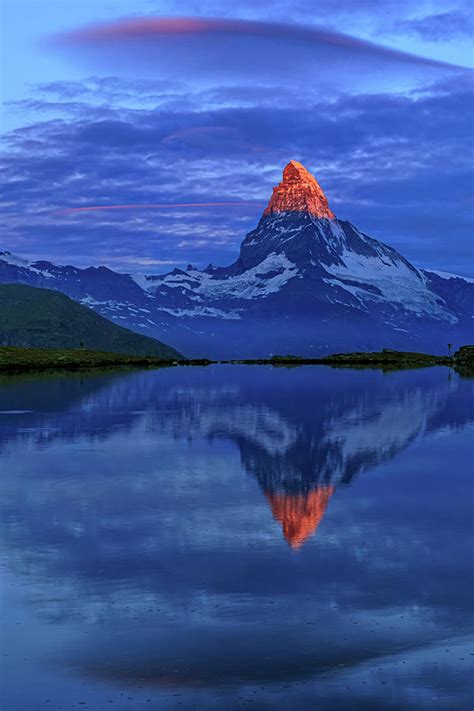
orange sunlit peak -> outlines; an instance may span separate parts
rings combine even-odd
[[[315,177],[299,162],[292,159],[285,167],[282,180],[273,190],[272,196],[264,212],[264,216],[286,212],[300,212],[307,213],[319,219],[335,220],[335,215],[329,207],[328,201],[324,192]]]

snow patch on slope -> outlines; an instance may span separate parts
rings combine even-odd
[[[234,310],[227,311],[220,309],[202,306],[188,309],[182,308],[171,309],[162,307],[158,309],[177,317],[185,316],[196,317],[200,316],[205,317],[219,318],[227,320],[237,320],[241,318],[240,314]]]
[[[200,302],[205,301],[212,302],[221,298],[243,300],[251,300],[264,298],[270,294],[277,292],[291,279],[298,275],[297,267],[283,254],[271,253],[259,264],[238,275],[221,277],[211,273],[192,270],[185,272],[174,272],[149,282],[146,288],[158,297],[165,293],[164,289],[180,289],[183,294],[192,292],[192,300]],[[237,314],[212,308],[205,314],[202,307],[195,308],[191,306],[184,311],[180,309],[178,314],[176,310],[169,312],[177,315],[210,315],[214,316],[230,318],[240,318]]]
[[[3,251],[5,252],[0,252],[0,261],[4,262],[10,266],[14,266],[19,268],[28,270],[28,271],[41,276],[48,279],[53,279],[57,276],[53,274],[45,269],[39,269],[33,265],[35,264],[22,258],[18,257],[7,251]]]
[[[453,323],[457,320],[443,305],[440,300],[426,285],[426,281],[421,272],[411,269],[403,260],[395,261],[379,249],[379,256],[369,256],[345,249],[340,256],[345,266],[337,265],[326,266],[325,270],[336,278],[333,280],[325,280],[348,291],[365,305],[370,304],[390,303],[417,316],[427,315]],[[343,280],[352,281],[347,285]]]
[[[25,268],[29,268],[31,263],[21,258],[14,255],[7,251],[3,251],[5,252],[0,252],[0,261],[3,261],[10,265]]]

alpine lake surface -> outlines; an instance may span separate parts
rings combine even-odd
[[[419,710],[467,711],[473,707],[473,529],[474,381],[444,367],[391,372],[310,366],[294,367],[217,365],[138,371],[4,377],[0,380],[1,570],[1,710],[10,711],[85,709],[201,709],[413,711]]]

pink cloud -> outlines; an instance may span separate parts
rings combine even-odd
[[[162,139],[161,143],[170,143],[174,141],[203,136],[224,136],[231,137],[237,135],[237,130],[229,127],[214,125],[216,126],[205,126],[191,127],[178,130]]]
[[[159,203],[145,204],[100,205],[90,206],[74,207],[66,208],[55,211],[55,214],[64,215],[84,213],[100,211],[121,210],[164,209],[196,208],[219,207],[225,207],[229,206],[238,207],[250,207],[259,208],[265,205],[262,203],[250,202],[242,201],[224,201],[220,202],[207,202],[185,203],[163,204]]]
[[[173,37],[206,36],[210,37],[227,36],[249,38],[255,37],[290,41],[322,47],[345,49],[357,54],[369,54],[383,58],[424,65],[457,68],[454,65],[391,48],[321,27],[308,27],[290,24],[283,24],[233,19],[210,18],[161,17],[144,17],[125,19],[113,22],[94,25],[56,35],[52,42],[61,46],[72,47],[110,47],[116,49],[120,43],[153,40],[159,43],[160,39]]]

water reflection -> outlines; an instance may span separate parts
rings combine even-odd
[[[194,374],[180,372],[125,374],[111,376],[7,379],[0,391],[0,446],[4,448],[13,440],[31,450],[52,447],[58,442],[108,442],[121,433],[132,441],[142,438],[159,452],[161,438],[185,442],[221,439],[232,441],[238,447],[244,470],[257,479],[270,505],[274,518],[281,523],[285,538],[292,547],[299,548],[319,525],[336,486],[349,484],[356,475],[395,456],[412,441],[428,432],[465,424],[474,420],[469,391],[458,377],[443,380],[440,373],[387,375],[371,374],[354,379],[353,374],[328,372],[332,386],[323,383],[326,376],[307,385],[309,369],[289,377],[295,392],[276,393],[268,387],[271,376],[263,379],[256,372],[241,371],[235,385],[226,384],[227,373],[216,371],[199,387],[193,384]]]
[[[333,708],[425,708],[424,689],[444,685],[433,707],[455,709],[448,687],[452,683],[461,699],[465,677],[448,665],[440,676],[436,644],[462,645],[471,610],[468,560],[472,552],[468,540],[472,520],[467,484],[470,441],[463,436],[474,419],[471,382],[440,369],[389,374],[309,368],[286,370],[237,366],[120,374],[9,379],[0,386],[0,437],[2,558],[14,591],[21,586],[21,604],[6,596],[15,616],[41,628],[38,658],[49,660],[47,673],[37,659],[35,670],[70,700],[75,679],[87,680],[90,708],[100,708],[111,688],[134,688],[134,702],[146,704],[146,689],[160,688],[160,708],[174,708],[173,693],[181,693],[183,703],[201,708],[239,708],[231,687],[257,685],[261,709],[278,708],[278,683],[305,685],[290,692],[292,708],[308,708],[308,703],[334,703]],[[383,667],[391,654],[391,696],[380,695],[375,664]],[[418,671],[407,685],[401,672],[407,653]],[[15,659],[25,651],[12,630],[7,630]],[[347,703],[345,688],[354,683],[368,686]],[[429,662],[421,675],[419,649]],[[7,683],[8,699],[16,695]]]
[[[281,523],[285,539],[293,549],[300,548],[308,537],[315,532],[324,515],[330,498],[334,491],[334,486],[319,487],[303,494],[267,493],[274,518]]]

